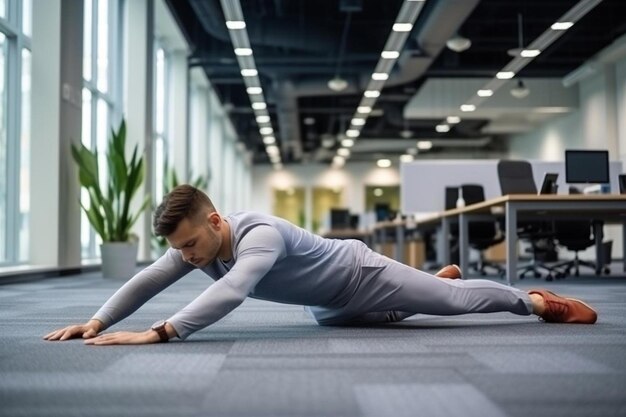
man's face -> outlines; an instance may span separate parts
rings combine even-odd
[[[172,248],[181,250],[184,261],[200,268],[212,263],[217,257],[222,245],[221,224],[221,218],[218,213],[213,212],[205,215],[203,218],[196,221],[186,218],[181,221],[175,231],[166,237]]]

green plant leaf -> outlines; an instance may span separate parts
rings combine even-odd
[[[111,241],[127,241],[130,236],[130,230],[135,221],[147,206],[145,201],[137,211],[131,213],[130,208],[132,200],[141,186],[145,178],[144,157],[138,155],[138,146],[135,145],[131,160],[127,163],[126,152],[126,122],[122,120],[117,130],[112,128],[106,154],[108,172],[106,184],[100,184],[97,149],[92,151],[85,147],[82,143],[78,146],[71,145],[72,156],[78,167],[80,185],[88,191],[90,200],[89,210],[81,204],[93,228],[100,236],[104,242]]]

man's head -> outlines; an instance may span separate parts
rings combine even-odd
[[[181,185],[174,188],[163,200],[154,213],[153,226],[156,235],[165,237],[173,248],[178,249],[182,252],[184,260],[196,266],[201,267],[213,262],[223,249],[222,244],[224,237],[222,233],[224,226],[221,218],[208,196],[200,190],[189,185]]]

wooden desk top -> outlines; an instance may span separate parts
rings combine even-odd
[[[547,194],[543,195],[531,194],[512,194],[494,198],[478,203],[466,206],[462,208],[456,208],[437,213],[416,221],[410,221],[404,220],[400,222],[396,221],[377,222],[373,230],[405,226],[412,223],[418,227],[436,223],[447,217],[455,217],[461,214],[475,214],[488,213],[492,214],[499,209],[502,214],[504,207],[507,202],[559,202],[572,201],[585,202],[594,201],[611,202],[613,201],[618,202],[623,201],[625,204],[625,217],[626,215],[626,194]]]

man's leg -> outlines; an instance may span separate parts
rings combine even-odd
[[[597,314],[590,307],[578,300],[563,298],[549,292],[540,290],[531,291],[530,295],[522,290],[487,280],[461,280],[439,279],[435,276],[415,269],[373,253],[368,261],[369,268],[376,266],[374,273],[364,277],[360,288],[351,302],[353,310],[362,311],[358,317],[365,317],[377,318],[376,322],[387,321],[395,321],[417,313],[437,315],[454,315],[472,313],[484,313],[506,311],[521,315],[539,314],[547,322],[592,323],[596,321]]]

